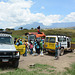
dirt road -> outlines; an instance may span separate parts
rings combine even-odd
[[[68,67],[70,67],[70,63],[71,65],[74,61],[75,63],[75,54],[70,52],[66,52],[63,56],[60,56],[59,60],[55,60],[54,54],[47,55],[49,54],[47,53],[46,52],[42,58],[40,55],[36,56],[33,56],[28,54],[27,57],[25,57],[21,56],[19,63],[20,61],[19,65],[19,68],[25,69],[29,70],[29,65],[38,63],[41,64],[45,64],[50,65],[56,67],[56,71],[64,71],[65,69],[63,68]]]

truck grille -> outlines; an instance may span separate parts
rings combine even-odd
[[[0,56],[4,55],[3,56],[9,55],[13,55],[13,52],[0,52]]]

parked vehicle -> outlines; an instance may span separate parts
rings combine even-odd
[[[26,50],[26,46],[24,45],[15,45],[16,50],[20,52],[20,55],[24,54]]]
[[[44,43],[44,48],[50,53],[51,52],[55,52],[56,41],[57,42],[59,42],[59,45],[61,50],[60,55],[63,55],[65,50],[68,50],[73,51],[73,49],[71,47],[71,39],[70,38],[66,36],[54,35],[48,35],[50,36],[46,36]]]
[[[36,32],[29,32],[28,34],[26,33],[28,37],[28,43],[31,39],[33,42],[37,40],[38,41],[40,41],[43,36],[45,39],[45,35],[42,31],[41,34],[39,34]]]
[[[19,51],[17,51],[14,45],[14,42],[11,35],[10,36],[10,32],[0,32],[0,62],[5,63],[10,63],[11,62],[14,68],[17,68],[19,64],[19,62],[20,56]]]

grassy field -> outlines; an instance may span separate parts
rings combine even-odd
[[[53,66],[42,64],[35,64],[35,65],[30,67],[30,66],[28,67],[32,70],[29,71],[25,69],[18,69],[20,68],[13,70],[15,71],[11,72],[2,73],[0,75],[75,75],[75,64],[74,62],[71,66],[71,68],[65,67],[65,72],[57,72],[56,70],[57,68]],[[40,30],[43,32],[47,35],[64,35],[68,36],[72,38],[72,41],[75,41],[75,30],[73,29],[47,29],[45,30]],[[21,37],[23,37],[21,36],[28,32],[37,32],[37,30],[14,30],[16,31],[12,31],[12,36],[14,37],[18,37],[16,38]],[[2,70],[0,70],[0,72],[4,71]],[[70,55],[70,57],[71,57],[71,56]]]
[[[75,41],[75,29],[47,29],[43,30],[42,28],[41,32],[43,32],[47,35],[64,35],[68,36],[72,38],[72,41]],[[12,36],[18,38],[23,36],[21,35],[25,35],[25,33],[30,32],[37,32],[37,30],[35,29],[33,30],[18,30],[12,31]]]
[[[56,68],[52,66],[48,65],[40,64],[35,64],[35,66],[31,67],[30,66],[31,71],[28,71],[24,69],[14,69],[16,70],[12,72],[2,73],[0,75],[75,75],[75,64],[74,62],[71,66],[71,68],[65,67],[65,70],[67,71],[63,72],[56,72]],[[2,70],[1,69],[1,71],[2,71]]]

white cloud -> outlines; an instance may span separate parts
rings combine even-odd
[[[3,28],[10,27],[14,27],[20,25],[24,22],[26,24],[27,19],[28,21],[27,15],[31,13],[30,12],[29,8],[32,6],[33,2],[29,0],[30,1],[20,0],[10,0],[7,2],[2,2],[4,1],[0,2],[0,26]]]
[[[59,23],[60,21],[59,20],[61,16],[59,15],[48,15],[50,16],[43,17],[42,20],[39,21],[41,22],[45,25],[51,25],[51,23]]]
[[[8,28],[9,27],[10,28],[18,26],[23,25],[29,24],[35,22],[43,23],[45,25],[51,25],[51,23],[56,23],[68,21],[75,21],[75,12],[72,13],[68,15],[62,20],[60,22],[61,16],[62,15],[51,15],[45,16],[44,14],[40,13],[38,13],[34,14],[30,12],[30,9],[31,7],[34,3],[30,0],[26,1],[28,0],[24,1],[26,0],[8,0],[8,2],[2,2],[4,1],[0,2],[0,27],[4,28]]]
[[[66,16],[63,20],[60,21],[62,22],[75,22],[75,12],[72,12]]]
[[[41,9],[45,9],[44,5],[43,7],[42,5]]]

